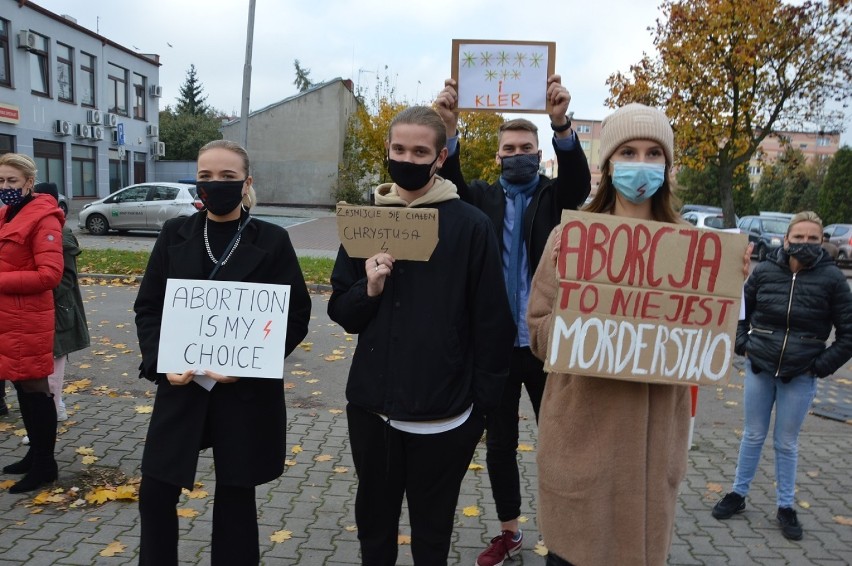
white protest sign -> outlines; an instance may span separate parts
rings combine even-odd
[[[161,326],[157,371],[161,373],[182,373],[189,369],[207,370],[233,377],[283,378],[283,371],[290,292],[290,285],[280,285],[204,280],[168,279],[166,289]]]
[[[533,112],[544,113],[550,111],[546,96],[547,78],[555,72],[555,42],[490,40],[465,40],[455,39],[452,43],[451,77],[457,81],[458,109],[468,111],[515,112]]]

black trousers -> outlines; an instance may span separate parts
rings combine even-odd
[[[396,563],[398,532],[403,496],[407,498],[411,527],[411,550],[416,565],[441,566],[447,563],[455,516],[455,510],[462,481],[484,428],[484,418],[476,410],[461,427],[438,434],[411,434],[392,428],[377,415],[349,404],[347,408],[348,426],[353,459],[358,477],[355,513],[363,566],[392,566]]]
[[[547,555],[545,566],[574,566],[573,564],[559,557],[551,552],[550,551]]]
[[[217,483],[214,496],[211,560],[212,566],[256,566],[259,562],[259,538],[254,488],[221,485]],[[138,564],[146,566],[176,566],[178,562],[178,521],[176,507],[181,491],[180,487],[143,475],[139,492],[139,507],[141,523],[140,556]]]
[[[543,370],[543,363],[532,354],[529,347],[516,347],[511,358],[510,373],[504,388],[499,407],[488,413],[486,443],[487,448],[486,462],[499,520],[504,523],[516,519],[521,515],[521,500],[519,470],[517,459],[517,449],[519,438],[519,407],[522,387],[526,387],[527,392],[531,400],[537,422],[547,374]]]

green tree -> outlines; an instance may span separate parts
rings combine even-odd
[[[165,160],[196,160],[199,148],[213,140],[222,138],[219,128],[222,120],[221,115],[211,110],[202,115],[194,115],[175,111],[169,105],[159,113],[159,140],[165,143],[166,149]]]
[[[177,114],[187,114],[197,116],[205,115],[211,110],[206,103],[207,96],[203,94],[203,86],[197,77],[197,73],[193,63],[187,72],[185,80],[179,91],[180,95],[177,101],[176,110]]]
[[[788,146],[775,162],[764,165],[755,195],[755,202],[759,210],[768,210],[795,213],[804,210],[819,210],[818,198],[826,170],[825,165],[818,161],[808,162],[802,151]]]
[[[688,167],[684,167],[679,170],[676,177],[678,188],[677,194],[683,203],[705,204],[712,206],[721,206],[721,197],[719,189],[719,171],[715,164],[710,163],[701,169],[695,169]],[[752,214],[757,211],[752,198],[752,193],[748,176],[745,170],[741,170],[735,175],[733,194],[735,209],[738,216]]]
[[[777,131],[799,129],[805,123],[835,124],[840,117],[826,111],[826,102],[833,100],[846,100],[852,93],[852,31],[849,24],[852,6],[849,0],[803,1],[791,6],[782,0],[663,0],[661,7],[664,17],[658,20],[653,30],[656,58],[646,55],[625,74],[617,72],[607,79],[611,94],[606,103],[613,107],[636,101],[664,108],[673,123],[679,157],[682,165],[700,169],[708,162],[718,167],[720,196],[728,226],[732,225],[734,212],[733,181],[737,172],[745,168],[765,137]]]
[[[295,58],[294,65],[296,77],[293,84],[298,88],[299,92],[304,92],[314,86],[309,77],[311,70],[301,67],[299,60]]]
[[[843,145],[834,156],[829,165],[818,198],[820,215],[825,224],[838,223],[844,223],[852,221],[852,148]]]

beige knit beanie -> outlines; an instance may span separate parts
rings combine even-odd
[[[602,167],[620,145],[630,140],[639,139],[651,140],[661,144],[665,154],[667,163],[670,167],[673,162],[673,132],[667,116],[661,110],[638,103],[630,103],[618,109],[602,121],[599,167]]]

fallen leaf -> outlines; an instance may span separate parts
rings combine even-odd
[[[347,531],[350,532],[356,532],[357,530],[357,526],[355,525],[349,525],[343,528]]]
[[[806,472],[806,475],[812,478],[815,478],[819,476],[819,471],[813,470],[815,471],[810,471]]]
[[[302,452],[303,450],[301,446],[299,445],[295,445],[291,450],[292,453],[294,454],[298,454]]]
[[[332,351],[332,354],[341,355],[345,353],[341,350],[338,350],[336,349]]]
[[[399,534],[398,537],[398,545],[410,545],[411,543],[411,537],[412,536],[408,535]]]
[[[82,463],[85,465],[90,465],[94,463],[99,460],[99,458],[95,456],[84,456],[82,459]]]
[[[292,539],[292,531],[286,530],[280,530],[274,532],[270,537],[270,541],[279,543],[288,540]]]
[[[14,431],[14,435],[18,437],[22,437],[27,435],[27,432],[25,428],[21,428]]]
[[[85,499],[91,504],[102,504],[108,501],[116,500],[116,493],[114,490],[103,488],[98,488],[86,494]]]
[[[738,402],[734,401],[726,401],[724,406],[733,407],[738,405]]]
[[[836,523],[847,526],[852,526],[852,517],[847,517],[838,515],[833,517],[833,519]]]
[[[5,432],[15,427],[12,423],[0,423],[0,432]]]
[[[314,460],[318,462],[324,462],[332,460],[332,456],[327,454],[323,454],[315,457]]]
[[[305,381],[305,383],[311,384],[319,382],[319,380],[315,378],[313,378]]]
[[[33,508],[30,512],[30,514],[39,514],[43,512],[43,508]]]
[[[207,491],[198,489],[194,489],[188,493],[188,498],[193,499],[200,499],[208,497],[209,493]]]
[[[464,516],[473,517],[479,516],[481,514],[480,510],[477,506],[473,505],[473,506],[464,507],[463,512]]]
[[[183,508],[177,510],[177,516],[185,518],[193,518],[199,515],[199,512],[193,509],[189,508]]]
[[[329,413],[337,415],[338,414],[342,414],[343,412],[343,410],[339,409],[329,409]]]
[[[799,500],[798,503],[799,506],[804,509],[809,509],[811,506],[812,505],[808,502],[807,501]]]
[[[722,485],[717,483],[707,483],[706,487],[708,491],[715,493],[722,493],[723,489],[724,489]]]
[[[322,391],[314,391],[310,393],[312,394],[311,395],[317,396],[322,395]]]
[[[77,454],[84,455],[93,455],[94,453],[94,449],[89,447],[81,446],[82,447],[78,447],[75,451]]]
[[[284,462],[286,466],[294,466],[298,463],[294,460],[289,459],[285,459],[285,462]]]
[[[524,444],[519,444],[517,450],[523,452],[529,452],[534,451],[534,447],[530,445]]]
[[[469,470],[476,471],[483,470],[484,468],[482,465],[478,464],[472,462],[468,467]]]
[[[7,489],[14,485],[17,481],[9,479],[11,480],[8,480],[0,481],[0,489]]]
[[[292,382],[287,382],[284,384],[284,388],[287,389],[292,389],[296,387],[296,384]]]
[[[48,501],[51,496],[50,492],[46,491],[42,491],[33,498],[33,503],[36,505],[42,505],[48,502]]]
[[[524,523],[528,522],[529,519],[525,516],[519,516],[518,519],[517,519],[519,523]]]
[[[548,550],[546,546],[540,541],[535,545],[535,546],[533,550],[534,553],[540,556],[547,556],[548,552]]]
[[[101,550],[99,553],[100,556],[108,557],[112,557],[123,552],[126,548],[126,546],[118,541],[114,541]]]
[[[89,364],[82,364],[78,367],[81,369],[87,369],[91,368],[91,365]]]
[[[312,348],[313,344],[312,342],[301,342],[298,347],[302,349],[306,352],[310,352]]]
[[[323,358],[326,361],[336,361],[345,359],[345,356],[333,354],[332,355],[328,355]]]
[[[152,413],[153,409],[153,406],[143,405],[137,405],[135,408],[136,413],[141,414],[147,414]]]
[[[292,370],[291,373],[292,375],[301,376],[311,375],[311,371],[301,370]]]
[[[135,487],[131,485],[121,485],[116,488],[116,500],[129,500],[134,501],[138,499],[137,491]]]
[[[339,466],[334,468],[333,467],[333,472],[338,473],[346,473],[349,471],[349,467]]]

